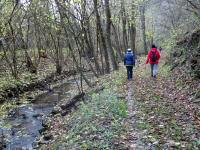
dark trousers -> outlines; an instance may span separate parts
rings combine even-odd
[[[126,66],[127,70],[127,77],[128,79],[132,79],[133,71],[133,66]]]

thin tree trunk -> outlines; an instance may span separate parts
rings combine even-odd
[[[121,52],[122,47],[120,45],[119,37],[115,27],[113,23],[112,22],[112,27],[114,34],[115,41],[117,53],[120,60],[121,62],[123,59],[122,50]]]
[[[101,66],[101,71],[103,75],[105,73],[104,66],[105,62],[104,64],[103,53],[103,51],[100,44],[100,39],[99,35],[100,37],[98,30],[98,28],[96,28],[96,43],[97,55],[99,53],[100,54]]]
[[[92,87],[92,85],[88,79],[87,79],[83,73],[83,71],[81,67],[79,67],[79,65],[73,52],[73,50],[69,40],[68,31],[65,25],[63,20],[64,18],[63,13],[61,9],[60,2],[57,0],[55,0],[56,5],[57,5],[61,20],[61,24],[65,32],[65,34],[67,42],[68,47],[71,53],[73,59],[75,63],[77,70],[80,74],[81,76],[85,81],[89,87]]]
[[[57,37],[57,42],[56,44],[56,40],[51,32],[50,33],[51,38],[53,42],[53,43],[56,53],[56,61],[55,59],[56,65],[56,72],[57,74],[61,74],[62,72],[62,67],[60,57],[61,59],[60,55],[61,57],[60,48],[60,43],[59,45],[60,41],[59,37]]]
[[[104,35],[103,34],[103,30],[101,26],[101,19],[98,11],[97,4],[97,0],[93,0],[94,4],[94,10],[96,14],[96,15],[97,31],[100,36],[102,44],[102,47],[104,51],[104,57],[106,65],[105,68],[106,66],[105,71],[106,73],[110,73],[110,65],[108,53],[107,47]]]
[[[98,61],[98,56],[96,52],[95,53],[94,45],[92,41],[91,33],[90,29],[90,25],[88,22],[88,31],[89,32],[85,33],[88,37],[87,38],[86,37],[88,46],[90,49],[90,51],[93,51],[94,59],[95,67],[98,73],[101,74],[102,74],[102,70],[100,69],[100,65]]]
[[[37,74],[37,69],[28,53],[28,46],[29,36],[30,24],[29,17],[28,19],[28,28],[26,32],[26,37],[24,37],[21,25],[20,28],[20,33],[23,46],[24,52],[25,52],[26,64],[27,69],[31,72],[29,73],[33,73]],[[27,39],[24,39],[25,38]]]
[[[122,22],[122,26],[123,30],[122,28],[123,32],[123,47],[125,51],[128,47],[128,43],[127,32],[127,27],[126,29],[127,25],[126,14],[125,8],[124,4],[125,6],[124,1],[125,0],[121,0],[121,12]]]
[[[136,12],[135,7],[134,0],[132,3],[132,10],[130,11],[132,11],[131,15],[130,28],[130,45],[132,50],[135,51],[136,47],[135,46],[136,32],[135,16],[135,10]]]
[[[17,50],[16,45],[16,39],[14,38],[16,38],[14,34],[14,29],[13,29],[11,21],[9,21],[9,24],[8,22],[11,31],[12,41],[12,47],[11,45],[12,48],[11,49],[12,53],[11,51],[12,57],[12,63],[13,67],[12,74],[16,80],[18,78],[18,74],[17,59],[17,55],[16,48]]]
[[[39,56],[38,61],[35,57],[35,64],[37,64],[37,67],[39,65],[41,56],[41,50],[43,49],[41,43],[41,38],[39,32],[40,34],[39,27],[38,28],[39,24],[37,21],[37,17],[35,13],[34,15],[34,25],[35,31],[36,45],[38,50],[38,54]]]
[[[68,21],[70,26],[71,26],[71,31],[72,29],[71,33],[73,34],[73,37],[77,46],[79,54],[80,54],[81,57],[82,53],[83,52],[84,52],[86,57],[85,57],[88,64],[91,70],[96,77],[98,77],[98,75],[95,70],[91,63],[91,61],[88,55],[87,54],[86,50],[85,49],[85,39],[88,37],[85,37],[85,34],[84,37],[79,38],[77,37],[73,28],[73,26],[70,21],[70,20],[66,15],[66,17]],[[84,33],[85,28],[83,24],[83,21],[81,21],[81,25],[83,32]],[[86,34],[87,36],[87,33]]]
[[[85,3],[86,5],[86,0],[84,0],[83,7],[82,5],[83,9],[83,13],[82,15],[83,21],[81,21],[82,28],[84,33],[84,39],[88,49],[88,51],[92,53],[92,58],[93,56],[94,60],[95,67],[97,71],[96,77],[97,76],[98,76],[97,74],[102,74],[102,72],[100,68],[99,61],[98,63],[98,58],[95,52],[93,41],[91,36],[91,32],[90,27],[91,29],[90,23],[87,12],[86,13]]]
[[[110,38],[111,32],[111,22],[112,24],[111,19],[111,15],[109,5],[109,0],[105,0],[106,14],[106,23],[107,21],[106,26],[106,35],[108,47],[108,51],[110,55],[112,65],[113,69],[113,70],[117,70],[118,68],[117,61],[116,63],[114,51],[111,44],[111,36]]]
[[[146,32],[145,17],[145,5],[144,3],[141,7],[140,5],[141,20],[142,35],[143,41],[143,45],[145,54],[148,54],[147,46],[146,37]]]

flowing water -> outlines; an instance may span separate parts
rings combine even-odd
[[[70,95],[69,91],[71,86],[75,86],[75,82],[67,82],[69,83],[64,83],[58,87],[55,88],[50,92],[45,93],[40,95],[36,97],[33,104],[29,104],[23,105],[15,109],[10,112],[11,115],[5,119],[4,120],[0,120],[0,134],[5,137],[6,141],[6,148],[3,149],[5,150],[29,150],[36,149],[34,145],[34,143],[36,140],[40,135],[39,131],[43,128],[42,124],[42,120],[48,115],[50,114],[53,109],[53,108],[58,102],[64,98],[69,97],[70,97]]]

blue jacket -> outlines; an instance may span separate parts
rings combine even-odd
[[[124,58],[124,65],[129,66],[135,66],[135,54],[131,51],[127,51]]]

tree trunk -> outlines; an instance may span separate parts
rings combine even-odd
[[[130,26],[130,45],[132,50],[135,51],[136,51],[135,43],[136,35],[136,30],[135,17],[135,13],[136,9],[135,11],[135,5],[133,1],[132,4],[132,10],[130,11],[132,11],[131,15]]]
[[[23,34],[22,28],[20,25],[20,30],[19,32],[21,33],[19,33],[21,36],[22,43],[25,54],[26,62],[26,66],[30,73],[38,74],[37,73],[37,68],[34,64],[31,58],[28,53],[28,44],[29,36],[30,22],[28,17],[28,28],[26,34],[26,39],[23,38],[25,38]]]
[[[113,69],[113,70],[117,70],[118,68],[117,61],[116,63],[114,51],[111,44],[111,36],[110,38],[111,32],[111,22],[112,24],[111,19],[111,15],[109,5],[109,0],[105,0],[106,14],[106,35],[108,47],[108,51],[110,55],[112,65]]]
[[[60,56],[62,56],[60,44],[60,37],[57,37],[57,43],[56,56],[56,71],[58,75],[59,73],[59,76],[62,72],[62,63],[61,65],[62,60],[61,62],[62,57]]]
[[[113,23],[112,22],[112,26],[114,34],[115,41],[117,53],[119,60],[122,61],[123,60],[122,49],[122,48],[119,41],[119,37],[115,27]]]
[[[35,64],[37,64],[37,67],[39,65],[42,52],[41,54],[41,50],[43,50],[41,42],[41,40],[39,28],[39,23],[37,21],[37,17],[35,13],[34,15],[34,23],[35,33],[34,31],[36,40],[36,44],[38,51],[38,57],[39,55],[38,61],[35,57]]]
[[[13,77],[16,79],[18,78],[18,74],[17,59],[17,54],[16,49],[17,51],[16,44],[16,38],[14,32],[14,30],[12,26],[11,20],[10,19],[9,24],[8,22],[11,31],[12,41],[11,51],[12,57],[12,63],[13,67],[12,72]]]
[[[98,60],[97,54],[95,52],[94,46],[93,42],[90,28],[91,28],[89,19],[88,15],[86,11],[85,4],[86,4],[86,0],[84,0],[83,11],[83,15],[82,13],[83,17],[82,15],[83,21],[81,23],[84,34],[84,39],[87,46],[88,51],[91,53],[93,58],[94,58],[94,62],[95,66],[97,72],[96,76],[98,76],[97,74],[102,74]],[[90,59],[91,61],[91,58]]]
[[[76,59],[76,57],[73,52],[72,46],[71,46],[69,38],[68,31],[65,24],[63,18],[64,20],[63,11],[61,9],[60,2],[57,0],[55,0],[56,5],[57,5],[61,20],[61,25],[63,28],[64,29],[67,42],[68,47],[71,53],[73,59],[75,63],[77,70],[80,74],[83,79],[85,80],[86,84],[90,87],[92,87],[92,85],[88,79],[87,79],[83,73],[83,71],[81,67],[79,65]]]
[[[145,54],[148,54],[147,46],[146,37],[146,32],[145,17],[145,5],[144,3],[141,7],[140,5],[141,20],[142,35],[143,41],[143,45]]]
[[[61,58],[61,54],[60,50],[61,52],[60,45],[60,38],[58,37],[55,39],[53,34],[52,34],[50,30],[49,29],[50,32],[49,33],[52,40],[53,45],[56,52],[56,56],[55,60],[56,64],[56,73],[60,75],[62,72],[62,66],[60,58]],[[60,33],[56,34],[59,35],[59,34]]]
[[[105,66],[106,64],[105,68],[106,66],[105,71],[106,73],[110,73],[110,65],[108,53],[107,47],[104,35],[103,34],[103,30],[101,26],[101,19],[98,11],[97,4],[97,0],[93,0],[94,4],[94,10],[96,14],[96,18],[97,30],[97,34],[99,34],[101,39],[103,51],[104,53],[105,64],[106,62]]]
[[[123,32],[123,45],[124,51],[128,48],[128,44],[127,31],[127,24],[126,15],[124,0],[121,0],[121,12],[122,22],[122,26],[123,30],[122,28]]]

